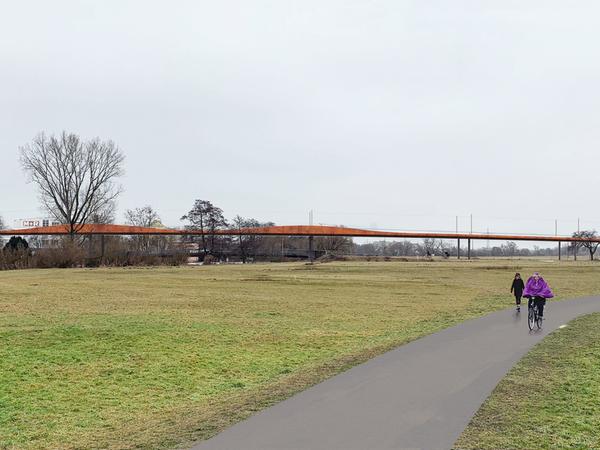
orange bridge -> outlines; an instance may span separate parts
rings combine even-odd
[[[600,236],[593,239],[579,238],[568,236],[474,233],[430,232],[396,231],[387,231],[328,226],[299,225],[283,226],[274,226],[234,229],[220,229],[213,232],[188,229],[158,228],[141,227],[125,225],[99,224],[87,224],[82,226],[77,233],[83,235],[173,235],[177,236],[186,235],[251,235],[274,236],[330,236],[384,238],[424,238],[447,239],[490,240],[561,242],[600,242]],[[68,227],[64,225],[55,226],[0,230],[0,235],[22,235],[26,236],[39,235],[69,235]]]

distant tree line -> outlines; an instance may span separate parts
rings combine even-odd
[[[388,241],[384,240],[362,244],[354,244],[354,254],[365,256],[409,256],[413,257],[424,256],[457,256],[458,248],[456,240],[424,239],[420,243],[407,240],[399,241]],[[471,257],[503,257],[558,256],[558,245],[550,247],[542,247],[535,245],[531,248],[524,247],[520,248],[516,242],[510,241],[498,245],[482,246],[482,241],[472,241],[471,242]],[[593,260],[599,243],[591,242],[563,242],[561,255],[575,257],[587,254]],[[574,233],[572,237],[596,238],[598,234],[594,231],[583,231],[578,233]],[[461,256],[465,257],[467,253],[467,242],[463,239],[461,243]]]
[[[219,235],[214,233],[219,230],[241,230],[245,228],[272,226],[273,222],[237,215],[231,219],[226,218],[222,209],[210,201],[202,199],[195,200],[190,210],[180,218],[186,223],[185,229],[197,233],[180,238],[172,236],[81,236],[79,232],[85,223],[114,223],[117,198],[123,188],[116,182],[124,173],[124,154],[113,141],[99,139],[83,140],[78,135],[64,131],[58,136],[37,135],[30,144],[20,147],[21,164],[30,181],[37,185],[43,207],[59,222],[68,226],[68,238],[33,237],[28,241],[11,239],[8,244],[0,246],[0,268],[35,267],[66,267],[86,265],[179,264],[193,255],[205,263],[220,261],[236,261],[247,262],[259,259],[278,260],[307,257],[309,253],[309,241],[306,237],[249,235],[245,234]],[[312,250],[317,256],[350,254],[370,256],[455,256],[458,250],[455,242],[429,238],[420,242],[384,240],[357,245],[350,237],[327,237],[314,237]],[[478,257],[555,256],[558,248],[520,248],[514,242],[482,247],[480,241],[472,241],[471,256]],[[164,227],[159,214],[149,205],[126,210],[126,222],[131,225],[158,228]],[[583,242],[566,245],[564,250],[576,256],[584,251],[593,259],[598,247],[596,230],[573,233]],[[466,255],[466,240],[462,240],[461,254]],[[4,226],[0,217],[0,228]]]
[[[273,226],[275,223],[270,221],[262,222],[254,218],[247,218],[237,215],[231,220],[227,220],[223,214],[223,210],[207,200],[197,199],[188,213],[180,218],[187,222],[185,230],[200,231],[200,235],[189,235],[184,237],[184,241],[198,244],[200,254],[199,259],[206,262],[211,262],[215,260],[227,260],[231,258],[238,258],[244,263],[258,258],[273,260],[308,256],[309,246],[307,237],[289,236],[267,236],[242,234],[234,235],[215,235],[214,231],[227,229],[232,230]],[[344,237],[315,237],[313,241],[315,251],[320,254],[334,253],[343,254],[352,252],[352,239]]]

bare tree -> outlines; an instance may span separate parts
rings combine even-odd
[[[427,254],[427,256],[432,256],[443,246],[443,242],[440,240],[433,238],[424,238],[423,241],[423,245]]]
[[[146,227],[163,227],[159,214],[150,206],[148,205],[141,208],[129,209],[126,212],[126,217],[127,223],[135,226]]]
[[[254,235],[246,235],[238,234],[238,242],[241,260],[245,263],[249,257],[253,257],[256,256],[257,251],[264,240],[264,236]],[[233,224],[239,231],[243,228],[259,227],[274,226],[273,222],[262,223],[255,219],[249,218],[244,218],[238,215],[233,220]]]
[[[348,237],[340,236],[322,236],[315,238],[315,248],[318,250],[340,254],[350,253],[353,247],[353,243],[352,238]]]
[[[506,244],[501,245],[502,253],[503,255],[512,257],[516,254],[518,250],[518,246],[515,242],[511,241],[507,241]]]
[[[22,168],[38,187],[43,205],[56,219],[67,225],[69,234],[73,237],[92,216],[99,213],[115,200],[122,189],[115,184],[115,180],[124,173],[123,167],[124,155],[112,141],[102,141],[98,138],[83,142],[78,135],[63,131],[59,137],[52,136],[48,138],[41,132],[31,143],[20,148]]]
[[[143,227],[163,227],[160,217],[156,211],[150,206],[148,205],[141,208],[129,209],[126,212],[126,220],[128,224]],[[148,252],[152,246],[158,249],[164,246],[164,237],[158,236],[141,236],[132,236],[131,240],[134,244],[137,250]]]
[[[594,255],[600,244],[600,242],[595,240],[599,239],[596,230],[583,230],[578,232],[574,232],[572,236],[574,237],[584,239],[579,244],[588,250],[590,255],[590,260],[594,260]],[[572,244],[576,244],[575,242]]]

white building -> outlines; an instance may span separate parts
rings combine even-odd
[[[25,229],[37,227],[42,227],[56,225],[60,225],[60,222],[52,218],[44,217],[38,217],[36,218],[28,218],[18,219],[13,221],[13,229]],[[48,236],[44,235],[42,236],[24,236],[27,240],[32,248],[40,248],[55,247],[59,239],[57,236]]]
[[[14,221],[14,229],[22,229],[38,227],[43,227],[55,225],[60,225],[60,222],[54,219],[45,217],[39,218],[30,218],[18,219]]]

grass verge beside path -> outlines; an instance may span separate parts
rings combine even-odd
[[[177,447],[212,434],[258,410],[386,350],[473,317],[513,305],[509,289],[514,272],[540,270],[561,299],[600,292],[600,265],[531,261],[427,262],[344,262],[309,266],[301,263],[183,268],[0,271],[0,448],[37,449],[109,448],[113,449]]]
[[[455,445],[455,449],[600,449],[600,312],[573,320],[567,327],[553,332],[532,350],[507,374],[475,416]]]

